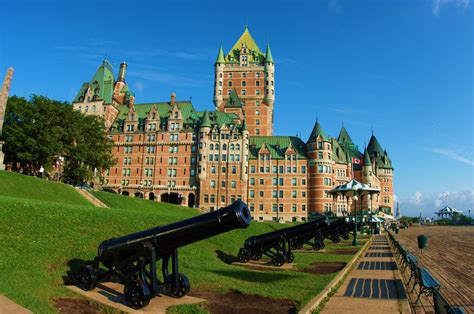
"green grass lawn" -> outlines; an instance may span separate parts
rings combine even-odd
[[[71,186],[61,183],[46,180],[35,177],[23,175],[15,173],[0,171],[0,196],[7,196],[54,202],[78,205],[89,205],[90,203],[84,198]]]
[[[34,178],[0,172],[0,293],[5,295],[34,312],[47,313],[55,311],[53,299],[66,296],[80,298],[64,287],[62,278],[69,269],[68,263],[74,259],[88,260],[94,257],[98,245],[102,240],[191,217],[199,213],[197,210],[106,193],[98,193],[100,199],[108,204],[110,208],[96,208],[85,201],[69,186],[52,183]],[[247,294],[255,294],[275,298],[287,298],[293,300],[300,308],[323,289],[336,274],[324,275],[314,275],[297,271],[316,261],[349,261],[352,256],[322,254],[296,253],[297,270],[269,271],[250,270],[241,266],[229,265],[219,259],[219,254],[236,256],[238,250],[248,236],[262,233],[286,226],[280,224],[264,223],[252,223],[249,228],[230,232],[188,246],[180,249],[180,271],[189,277],[192,289],[204,289],[222,293],[232,289]],[[198,306],[186,307],[187,312],[192,313],[203,310]],[[16,188],[15,181],[31,188]]]

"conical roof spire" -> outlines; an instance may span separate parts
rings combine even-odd
[[[375,136],[375,135],[372,134],[369,143],[367,147],[368,152],[372,155],[372,154],[376,153],[380,156],[384,155],[384,151]]]
[[[371,162],[369,154],[367,150],[367,147],[364,151],[363,164],[365,166],[372,166],[372,162]]]
[[[338,142],[342,144],[353,144],[353,142],[345,127],[343,125],[342,127],[339,134],[338,138]]]
[[[315,142],[316,138],[319,136],[320,136],[325,140],[327,141],[328,140],[326,135],[320,124],[318,120],[317,120],[314,126],[309,139],[308,138],[308,142]]]
[[[266,50],[265,58],[265,62],[269,62],[274,63],[272,56],[271,49],[270,50],[270,46],[268,43]]]
[[[208,111],[206,110],[203,115],[202,121],[201,123],[201,127],[211,127],[211,122]]]
[[[223,51],[222,45],[221,45],[219,50],[216,62],[216,64],[225,63],[225,59]]]

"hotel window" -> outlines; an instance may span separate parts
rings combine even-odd
[[[291,181],[292,186],[296,186],[297,184],[297,179],[296,178],[292,178]]]
[[[287,173],[291,173],[291,167],[287,167]]]
[[[318,157],[319,159],[323,159],[323,152],[318,152]]]
[[[231,188],[236,188],[236,182],[237,181],[233,180],[231,182]]]
[[[302,185],[306,185],[306,179],[302,179],[301,182]]]
[[[275,173],[277,173],[278,169],[277,166],[273,166],[272,168],[272,172]]]
[[[254,203],[250,203],[249,206],[250,211],[253,212],[254,210]]]
[[[242,78],[246,78],[247,77],[247,73],[243,72],[245,73],[242,73]]]
[[[260,185],[264,185],[264,179],[259,179],[259,183]]]
[[[256,171],[255,166],[251,166],[251,173],[255,173]]]
[[[277,190],[273,190],[272,192],[272,196],[273,198],[277,198],[278,197]]]
[[[279,190],[279,198],[283,198],[284,196],[284,191],[283,190]]]
[[[256,82],[256,86],[260,86],[260,81],[258,79]]]
[[[259,78],[260,77],[260,73],[258,72],[256,72],[255,75],[256,78]],[[257,61],[257,60],[256,59],[256,61]]]
[[[292,212],[297,212],[297,206],[298,205],[294,204],[292,206]]]
[[[279,185],[283,186],[284,184],[284,179],[283,178],[279,178]]]
[[[211,188],[215,188],[216,186],[216,181],[215,180],[211,180],[210,182],[210,186]]]
[[[232,81],[229,81],[228,84],[229,87],[232,87]]]
[[[262,211],[264,210],[264,205],[262,204],[259,205],[259,210]]]
[[[211,166],[211,174],[215,174],[216,173],[216,169],[215,166]]]
[[[259,196],[263,198],[264,196],[264,191],[259,191]]]
[[[273,178],[272,181],[273,186],[277,186],[278,183],[277,178]]]
[[[272,212],[277,212],[277,204],[272,204]]]
[[[255,113],[257,116],[260,115],[260,111],[258,110],[256,110]]]
[[[255,191],[254,190],[250,190],[249,192],[249,196],[250,198],[254,198],[255,194]]]
[[[245,87],[246,85],[246,81],[242,81],[242,86]]]
[[[232,166],[232,174],[236,174],[236,166]]]
[[[211,195],[210,197],[210,201],[211,203],[215,203],[215,195]]]
[[[301,204],[301,209],[302,211],[306,211],[306,206],[304,203],[302,206]]]
[[[222,173],[226,173],[226,167],[222,167],[221,171]]]
[[[259,135],[260,133],[260,129],[257,128],[256,131],[256,135]]]
[[[228,91],[228,95],[229,95],[233,92],[232,91],[230,88]]]
[[[260,120],[258,119],[256,119],[256,125],[260,125]]]
[[[246,90],[242,90],[242,95],[246,95]]]
[[[206,194],[204,196],[204,202],[207,203],[209,202],[209,196],[210,195]]]
[[[302,191],[301,194],[302,198],[305,198],[306,196],[306,191]]]
[[[228,76],[228,78],[233,78],[233,73],[229,73]]]
[[[255,102],[256,106],[260,106],[260,101],[257,101]]]
[[[255,185],[255,178],[250,178],[250,185],[253,185],[251,186]]]
[[[283,204],[279,204],[279,212],[283,212],[284,208],[284,205]]]
[[[256,91],[256,95],[260,95],[260,90],[258,88]]]
[[[292,191],[292,198],[297,198],[297,191]]]
[[[221,181],[221,187],[224,188],[226,187],[226,181]]]

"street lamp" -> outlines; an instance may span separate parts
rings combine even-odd
[[[368,213],[368,220],[369,230],[369,234],[370,234],[374,233],[372,231],[372,221],[371,219],[372,211],[369,209],[367,213]]]
[[[357,234],[357,204],[358,196],[356,195],[353,196],[354,204],[354,225],[353,236],[353,240],[352,244],[353,246],[357,246],[358,245]]]

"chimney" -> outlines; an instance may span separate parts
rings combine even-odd
[[[120,82],[125,82],[125,73],[127,68],[127,64],[124,62],[123,61],[120,65],[120,67],[117,81]]]
[[[176,95],[173,91],[173,93],[171,93],[171,105],[172,107],[175,103],[176,99]]]
[[[134,106],[135,97],[134,96],[130,96],[129,99],[129,103],[128,105],[129,109],[132,109]]]

